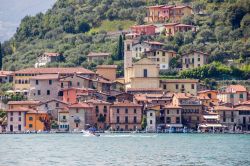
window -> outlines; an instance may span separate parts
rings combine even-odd
[[[177,114],[179,114],[179,109],[177,109]]]
[[[79,113],[79,111],[80,110],[76,109],[76,113]]]
[[[242,100],[243,98],[243,94],[240,94],[239,98],[240,97]]]
[[[80,82],[77,82],[77,86],[79,87],[80,86]]]
[[[143,74],[144,77],[147,77],[148,76],[147,69],[144,69]]]
[[[107,106],[104,106],[104,110],[103,108],[104,113],[107,113]]]
[[[47,95],[50,95],[50,90],[47,90]]]
[[[99,112],[99,107],[97,105],[95,108],[96,114],[100,113]]]
[[[79,123],[76,123],[76,127],[77,129],[79,125],[77,124]]]
[[[166,117],[166,123],[171,123],[171,118],[170,117]]]
[[[33,117],[29,117],[29,121],[32,121],[33,119]]]
[[[49,85],[52,85],[52,80],[49,80]]]
[[[18,130],[21,131],[21,125],[18,125]]]
[[[18,121],[21,121],[21,117],[20,118],[19,116]]]
[[[125,116],[125,123],[128,123],[128,116]]]
[[[150,120],[150,124],[152,124],[152,120]]]
[[[31,124],[29,124],[29,128],[32,128],[34,126]]]
[[[169,114],[169,110],[167,110],[167,114]]]
[[[198,58],[198,61],[200,61],[200,58]]]
[[[230,94],[230,97],[231,99],[234,98],[234,94]]]
[[[211,95],[212,97],[211,93],[208,93],[208,96],[211,100]]]
[[[13,117],[10,117],[10,121],[13,121]]]
[[[176,117],[176,123],[179,124],[180,122],[180,117]]]
[[[130,46],[131,45],[127,44],[127,51],[130,51]]]
[[[119,114],[119,109],[117,109],[117,114]]]
[[[37,81],[36,79],[36,85],[40,84],[39,83],[38,79]]]
[[[184,89],[185,88],[183,83],[182,85],[182,89]]]
[[[18,112],[19,116],[21,116],[21,112]]]
[[[120,119],[119,116],[117,116],[116,121],[118,123],[120,123]]]
[[[134,116],[134,123],[137,123],[137,118],[138,117]]]
[[[150,113],[151,118],[153,115],[153,113]]]
[[[13,112],[11,112],[11,116],[13,116]],[[11,106],[11,108],[12,108],[12,107]]]
[[[41,95],[41,91],[39,89],[37,92],[38,95]]]
[[[66,116],[63,116],[64,121],[66,118]]]
[[[57,101],[56,106],[57,107],[59,107],[59,103]]]
[[[231,122],[234,122],[234,112],[232,110],[231,115]]]
[[[167,89],[167,87],[165,83],[163,86],[163,89]]]
[[[195,85],[193,84],[191,84],[191,89],[195,89]]]
[[[134,110],[134,114],[136,114],[137,110],[135,108]]]
[[[128,108],[125,108],[125,113],[128,114]]]
[[[176,89],[179,89],[179,85],[177,83],[176,85]]]

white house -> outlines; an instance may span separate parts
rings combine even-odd
[[[45,66],[47,63],[59,61],[60,60],[60,56],[62,56],[58,53],[51,53],[45,52],[45,53],[39,56],[35,64],[35,68],[40,68],[38,67]]]

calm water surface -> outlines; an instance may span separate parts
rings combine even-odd
[[[234,135],[200,134],[162,134],[158,135],[152,134],[118,134],[110,135],[104,134],[99,137],[86,137],[80,134],[31,134],[29,135],[0,135],[0,166],[37,166],[44,165],[52,166],[77,165],[81,166],[88,165],[111,165],[115,166],[132,165],[218,165],[232,165],[239,166],[243,165],[250,166],[250,135]]]

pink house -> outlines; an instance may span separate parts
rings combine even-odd
[[[132,26],[131,29],[132,33],[143,35],[155,35],[156,27],[157,26],[151,25],[135,25],[137,26]]]

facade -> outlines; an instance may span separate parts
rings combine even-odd
[[[247,131],[245,130],[250,131],[250,106],[245,106],[241,105],[237,107],[234,109],[238,110],[238,123],[241,127],[241,129]]]
[[[226,88],[224,91],[220,91],[217,96],[219,100],[220,101],[226,103],[230,103],[234,105],[242,103],[246,101],[247,101],[247,96],[248,92],[246,88],[244,86],[240,85],[231,85],[227,87]]]
[[[159,66],[160,70],[164,70],[169,69],[170,62],[173,57],[176,57],[176,53],[175,51],[171,51],[160,49],[156,49],[158,50],[152,50],[144,52],[145,57],[149,58],[150,59],[156,64]]]
[[[26,127],[26,131],[49,131],[50,129],[50,124],[49,117],[47,113],[43,111],[33,110],[31,110],[26,113],[26,117],[25,118],[26,120],[25,125],[26,123],[25,129]]]
[[[9,132],[22,132],[26,131],[26,113],[31,110],[28,108],[20,107],[16,107],[18,108],[12,108],[7,110],[7,126],[6,131]]]
[[[208,64],[208,60],[209,54],[203,52],[197,51],[193,51],[182,55],[181,61],[182,65],[182,68],[183,70],[187,69],[191,69],[203,66],[204,65]]]
[[[30,100],[38,100],[43,102],[46,101],[54,99],[58,99],[61,97],[59,93],[60,89],[59,78],[58,74],[50,74],[48,75],[38,75],[31,78],[30,79],[30,86],[28,98]]]
[[[30,79],[35,76],[38,75],[59,74],[59,77],[71,75],[75,73],[76,73],[79,75],[85,76],[85,75],[89,77],[94,77],[96,74],[93,72],[87,69],[83,68],[27,68],[25,69],[24,69],[14,72],[13,80],[14,82],[14,89],[17,90],[21,91],[30,89]]]
[[[69,113],[68,109],[62,109],[64,110],[60,110],[58,113],[58,127],[59,131],[69,131]]]
[[[196,28],[192,25],[183,24],[177,23],[169,23],[164,25],[165,29],[165,35],[168,36],[174,36],[176,33],[181,32],[185,32],[189,31],[193,30],[191,31],[196,31]]]
[[[79,102],[82,97],[84,97],[85,101],[86,99],[90,99],[93,95],[93,91],[88,89],[82,88],[77,88],[71,87],[73,88],[69,88],[63,89],[63,102],[64,102],[72,104]]]
[[[173,22],[180,22],[183,17],[190,16],[192,15],[192,8],[188,6],[184,6],[180,5],[181,6],[177,6],[169,5],[171,6],[165,5],[158,5],[154,6],[150,6],[146,9],[148,9],[147,14],[147,18],[146,16],[145,21],[150,22],[162,22],[169,21],[169,20]]]
[[[155,35],[156,31],[155,33],[156,29],[156,26],[152,25],[135,25],[137,26],[132,26],[131,29],[132,33],[138,34],[141,35]]]
[[[88,124],[87,121],[90,121],[92,117],[92,115],[88,117],[87,116],[87,111],[93,112],[92,111],[92,109],[93,107],[85,103],[75,103],[77,104],[73,104],[68,107],[69,109],[69,131],[78,131],[85,130],[87,127],[86,123],[87,124]]]
[[[39,101],[28,100],[26,101],[9,101],[8,104],[8,109],[24,108],[29,108],[27,109],[36,108],[41,102]]]
[[[141,105],[126,101],[122,101],[124,102],[116,102],[112,105],[110,107],[110,124],[111,130],[122,131],[132,131],[139,130],[141,129],[142,111],[142,107]]]
[[[110,80],[111,81],[117,80],[116,79],[116,77],[117,65],[99,65],[96,67],[97,71],[96,72],[97,74],[102,76]]]
[[[46,52],[42,54],[43,55],[38,56],[37,60],[35,64],[35,68],[40,68],[38,67],[44,66],[49,63],[51,62],[55,62],[60,61],[60,60],[62,56],[63,55],[61,55],[58,53],[50,53]]]
[[[228,130],[233,131],[235,131],[237,128],[237,122],[238,124],[237,120],[239,116],[239,111],[231,107],[221,106],[217,106],[213,108],[215,109],[214,110],[219,114],[220,118],[220,123],[225,126],[226,126]]]
[[[182,107],[182,113],[181,111],[182,117],[182,121],[183,125],[193,129],[195,130],[197,129],[200,122],[202,122],[202,103],[201,101],[194,97],[188,96],[187,94],[183,93],[175,93],[173,99],[173,106],[177,106]]]
[[[171,104],[166,104],[168,105],[165,105],[163,114],[161,114],[160,120],[165,123],[164,124],[165,128],[169,128],[169,130],[174,130],[174,131],[178,130],[178,129],[183,127],[182,122],[182,107],[178,106],[175,106]]]
[[[108,53],[103,53],[99,52],[101,53],[94,52],[90,52],[87,56],[88,63],[89,62],[97,62],[103,60],[103,61],[107,60],[110,56],[112,54]]]
[[[134,63],[132,67],[128,68],[125,69],[125,87],[126,91],[128,88],[159,88],[159,67],[150,60],[146,58],[144,58],[138,61],[139,62]],[[142,84],[142,82],[147,82],[147,84]]]
[[[167,92],[178,93],[189,93],[193,95],[197,95],[198,90],[198,86],[199,80],[191,79],[168,79],[164,80],[160,80],[160,86],[163,90],[163,91]]]
[[[217,97],[218,91],[214,90],[205,90],[203,91],[199,91],[197,95],[201,100],[205,98],[207,99],[206,102],[202,102],[204,103],[202,104],[206,106],[209,107],[213,106],[218,105],[219,100],[218,99]]]
[[[0,83],[12,83],[13,81],[13,72],[11,71],[4,71],[0,70]]]
[[[157,128],[156,123],[156,111],[158,111],[153,109],[149,109],[146,111],[147,123],[147,131],[150,132],[156,132],[157,129],[156,126]]]
[[[93,122],[91,124],[96,127],[96,128],[100,130],[104,130],[108,129],[110,120],[110,105],[112,104],[101,100],[93,99],[89,100],[88,100],[85,102],[93,106],[92,115],[91,113]]]

